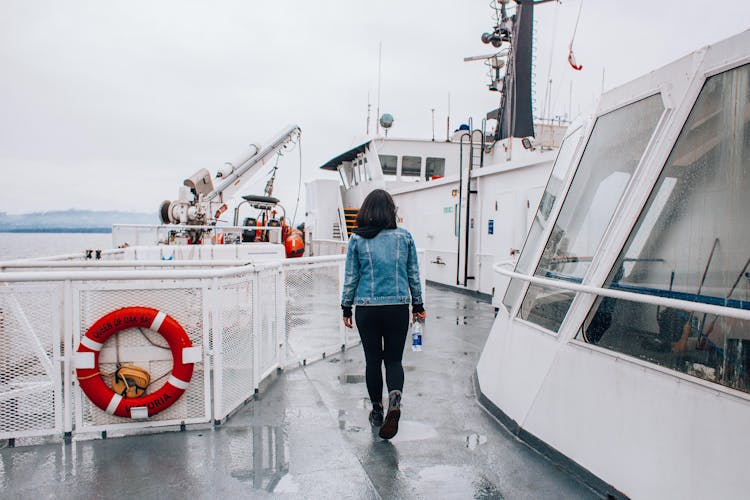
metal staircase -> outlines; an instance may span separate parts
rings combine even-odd
[[[359,209],[357,208],[344,208],[346,226],[347,236],[351,236],[353,230],[357,228],[356,220],[358,215]]]

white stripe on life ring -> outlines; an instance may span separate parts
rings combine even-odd
[[[76,369],[91,369],[96,368],[95,354],[91,352],[74,352],[74,365]]]
[[[154,331],[158,331],[167,315],[163,312],[159,311],[155,317],[150,327],[149,328]]]
[[[122,397],[121,395],[117,394],[113,394],[113,396],[110,402],[105,411],[109,414],[114,415],[114,413],[118,407],[123,398]]]
[[[189,387],[189,382],[187,382],[175,377],[174,375],[170,375],[168,382],[169,383],[175,387],[180,389],[185,390]]]
[[[85,336],[81,339],[80,343],[92,350],[97,351],[97,352],[101,350],[103,346],[103,344],[96,341],[86,336]]]

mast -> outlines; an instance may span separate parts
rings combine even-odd
[[[381,72],[382,50],[382,42],[383,41],[379,42],[378,63],[378,76],[377,99],[376,122],[376,137],[379,133],[380,107],[381,87]]]
[[[511,18],[507,17],[504,4],[502,6],[503,24],[507,21],[512,21],[512,30],[510,34],[511,47],[507,69],[504,80],[504,89],[498,114],[498,125],[495,139],[499,140],[509,137],[521,137],[534,136],[534,130],[531,91],[532,65],[532,37],[534,6],[536,2],[529,0],[517,0],[516,12]]]
[[[370,131],[371,110],[370,98],[370,94],[368,91],[367,108],[366,129],[366,135],[368,138],[370,134],[369,129]]]

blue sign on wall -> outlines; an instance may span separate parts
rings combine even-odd
[[[492,219],[488,220],[488,233],[489,235],[493,235],[494,233],[494,221],[495,220]]]

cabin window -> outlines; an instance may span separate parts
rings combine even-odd
[[[367,181],[372,180],[372,179],[366,164],[367,160],[364,156],[360,156],[354,161],[355,169],[355,179],[357,184]]]
[[[381,165],[382,171],[385,176],[395,176],[397,172],[397,156],[393,155],[379,155],[379,160]]]
[[[355,161],[352,166],[353,185],[358,185],[361,181],[361,166],[360,166],[358,161]]]
[[[542,237],[549,223],[549,218],[554,205],[562,190],[564,181],[575,153],[582,139],[583,133],[583,127],[578,127],[564,139],[561,145],[551,174],[532,223],[525,243],[515,269],[519,273],[528,274],[532,272],[534,259],[544,241]],[[523,288],[524,281],[512,279],[509,284],[504,297],[503,303],[509,311],[518,298]]]
[[[422,159],[421,157],[413,156],[403,156],[402,161],[401,174],[402,180],[418,180],[421,175]],[[405,179],[406,176],[409,179]]]
[[[369,168],[367,156],[362,159],[363,163],[364,175],[367,181],[372,181],[372,176],[371,169]]]
[[[750,64],[707,79],[638,221],[604,286],[609,288],[644,294],[750,310],[750,233],[747,229],[747,215],[750,211]],[[750,321],[610,298],[599,298],[576,337],[581,340],[745,392],[750,392]]]
[[[432,180],[433,177],[439,178],[445,176],[445,158],[436,158],[426,157],[425,180]]]
[[[603,115],[597,119],[566,197],[551,232],[535,272],[536,276],[551,278],[580,283],[589,268],[592,258],[653,133],[664,108],[660,94],[656,94]],[[556,332],[563,320],[574,297],[574,293],[560,290],[549,290],[539,286],[531,285],[528,290],[521,308],[521,317]]]

